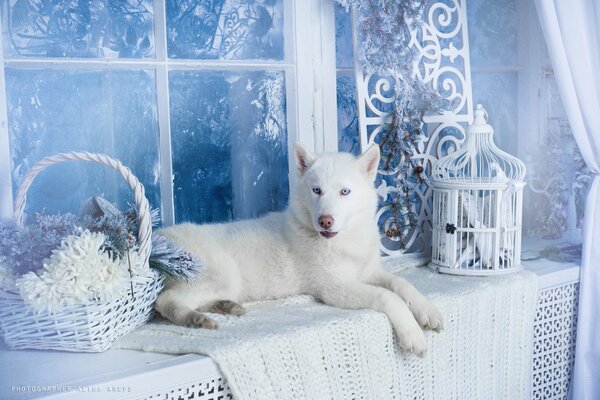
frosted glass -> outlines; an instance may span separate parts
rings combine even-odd
[[[489,115],[489,122],[494,128],[494,139],[496,144],[503,150],[511,154],[517,154],[517,140],[518,136],[517,125],[518,106],[517,77],[517,72],[507,72],[503,73],[473,73],[472,78],[473,96],[474,104],[482,103]]]
[[[12,0],[3,2],[2,9],[4,29],[3,36],[5,56],[18,57],[73,57],[96,58],[154,58],[153,0],[88,1],[44,0],[46,1]]]
[[[221,59],[228,60],[251,59],[283,60],[284,53],[283,24],[284,26],[283,0],[183,0],[179,1],[166,1],[168,56],[172,58],[203,59]]]
[[[352,18],[350,12],[347,12],[344,7],[336,3],[335,6],[335,18],[336,50],[336,66],[339,68],[353,68],[354,66],[353,41],[352,34]]]
[[[136,71],[42,70],[6,68],[6,77],[9,135],[13,184],[15,193],[23,176],[34,163],[45,156],[67,151],[82,151],[101,152],[118,159],[132,170],[145,186],[148,199],[153,207],[160,207],[158,148],[158,134],[155,79],[153,71],[140,70]],[[119,174],[109,168],[84,162],[68,162],[50,167],[39,175],[29,193],[27,210],[50,213],[61,212],[78,212],[83,201],[89,197],[100,194],[124,207],[133,202],[133,196]]]
[[[467,7],[471,67],[477,67],[512,66],[517,64],[517,37],[518,27],[517,0],[469,0]]]
[[[337,111],[338,133],[338,147],[339,151],[350,152],[354,154],[360,154],[359,125],[358,114],[356,102],[356,88],[354,75],[337,75]]]
[[[175,221],[216,222],[256,217],[271,211],[284,209],[288,200],[288,164],[285,89],[284,72],[244,71],[240,72],[194,71],[170,71],[170,99],[175,212]]]

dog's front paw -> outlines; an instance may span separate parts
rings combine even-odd
[[[229,314],[237,316],[241,316],[245,314],[247,310],[243,306],[233,301],[229,300],[222,300],[214,303],[209,312],[213,312],[221,314]]]
[[[413,299],[408,305],[415,318],[421,327],[425,329],[431,329],[439,332],[439,331],[443,329],[443,318],[441,314],[433,304],[428,299],[424,298]]]
[[[424,334],[420,327],[413,321],[410,323],[394,323],[394,329],[399,342],[399,345],[402,350],[409,352],[421,357],[425,355],[427,348],[427,342]]]
[[[218,329],[218,323],[204,314],[194,311],[187,314],[184,325],[188,327],[196,328],[213,329]]]

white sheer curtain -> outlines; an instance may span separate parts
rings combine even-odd
[[[537,11],[548,48],[562,99],[577,144],[588,166],[595,174],[587,200],[585,215],[584,239],[580,281],[580,296],[575,367],[571,388],[572,398],[578,400],[596,400],[600,398],[600,166],[600,0],[536,0]]]

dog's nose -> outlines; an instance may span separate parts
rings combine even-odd
[[[329,229],[334,223],[334,219],[332,216],[328,215],[323,215],[319,217],[318,221],[320,226],[325,229]]]

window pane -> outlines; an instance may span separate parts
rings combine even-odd
[[[284,209],[288,200],[288,164],[285,101],[285,78],[283,72],[245,71],[227,72],[205,71],[170,71],[170,96],[175,212],[176,222],[192,221],[197,222],[216,222],[255,217],[271,211]]]
[[[342,6],[337,3],[335,4],[336,48],[336,64],[337,68],[352,68],[354,65],[353,42],[352,33],[352,18],[350,13]]]
[[[155,79],[153,71],[92,71],[72,70],[68,71],[19,69],[6,69],[6,80],[10,147],[14,189],[16,193],[18,183],[33,164],[45,156],[66,151],[82,151],[101,152],[118,159],[132,170],[145,186],[147,196],[153,207],[160,207],[157,119]],[[60,165],[51,166],[37,178],[29,193],[27,211],[62,212],[78,212],[83,201],[91,196],[102,194],[123,208],[133,201],[133,195],[119,173],[107,167],[94,165],[84,162],[67,162]]]
[[[354,75],[342,75],[338,74],[337,79],[337,110],[338,132],[338,147],[339,151],[350,152],[354,154],[360,154],[360,148],[358,116],[356,101],[356,88]]]
[[[283,0],[184,0],[178,1],[168,0],[166,8],[167,22],[168,55],[172,58],[237,60],[250,59],[282,60],[284,56],[283,26],[284,22],[283,9]]]
[[[4,28],[3,34],[5,55],[12,57],[76,57],[99,58],[154,58],[153,5],[153,0],[91,1],[81,1],[51,0],[45,1],[15,0],[3,2],[2,9]]]
[[[493,67],[517,65],[517,39],[518,25],[517,0],[470,0],[467,7],[470,51],[470,58],[472,67],[482,67],[489,66]]]
[[[489,114],[489,122],[494,128],[494,141],[502,150],[512,154],[517,154],[517,140],[518,136],[517,127],[518,104],[517,81],[517,72],[506,72],[502,73],[472,73],[472,83],[474,104],[481,103]]]

